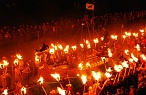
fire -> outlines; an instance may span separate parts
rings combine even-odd
[[[4,66],[8,66],[9,64],[9,62],[5,60],[2,60],[2,61],[4,65]]]
[[[76,50],[77,47],[76,46],[72,46],[72,49],[75,50]]]
[[[3,69],[4,67],[4,65],[0,63],[0,68]]]
[[[126,35],[121,36],[123,37],[124,40],[126,37]]]
[[[60,95],[66,95],[65,90],[64,90],[59,87],[57,87],[57,89]]]
[[[67,53],[68,53],[68,49],[66,48],[64,48],[64,52]]]
[[[101,37],[102,42],[104,39],[104,37]]]
[[[83,84],[86,84],[87,80],[87,77],[84,75],[81,76],[81,77]]]
[[[82,44],[80,44],[81,48],[84,48],[84,45]]]
[[[88,40],[86,40],[85,44],[86,42],[86,44],[90,44]]]
[[[16,66],[19,64],[19,60],[17,59],[15,59],[13,63],[14,63],[15,67]]]
[[[131,58],[129,58],[129,62],[133,63],[133,59]]]
[[[101,57],[102,61],[104,62],[106,58],[105,57]]]
[[[101,77],[101,73],[99,72],[96,73],[95,71],[92,71],[92,74],[96,81],[97,80],[98,81]]]
[[[57,45],[60,50],[64,49],[63,48],[61,44],[59,44]]]
[[[111,35],[111,38],[115,40],[117,40],[117,35]]]
[[[144,61],[146,60],[146,57],[143,53],[141,56]]]
[[[99,41],[98,38],[96,38],[94,39],[93,40],[96,45]]]
[[[111,57],[112,57],[112,54],[110,49],[108,47],[108,56]]]
[[[39,85],[43,84],[44,79],[42,78],[44,77],[40,77],[38,80],[38,82],[41,84]]]
[[[140,45],[138,44],[134,47],[136,47],[137,51],[140,51]]]
[[[88,61],[86,64],[86,67],[91,67],[90,63]]]
[[[117,72],[119,72],[123,69],[122,65],[115,65],[114,68]]]
[[[110,78],[112,75],[110,73],[106,72],[105,74],[107,78]]]
[[[131,32],[125,32],[125,35],[130,37],[131,36]]]
[[[16,57],[19,59],[23,59],[21,55],[20,54],[16,54]]]
[[[135,37],[138,37],[138,33],[133,33],[134,38]]]
[[[2,94],[7,95],[8,95],[8,89],[5,89]]]
[[[144,31],[144,29],[140,29],[140,32],[143,33]]]
[[[38,55],[35,55],[35,61],[37,62],[41,61],[40,60]],[[19,60],[15,59],[16,62],[19,62],[17,61]]]
[[[111,68],[109,68],[105,71],[109,72],[112,72]]]
[[[124,61],[123,63],[122,61],[122,66],[126,68],[130,68],[129,67],[128,63],[127,65],[128,61]]]
[[[54,48],[50,48],[49,52],[52,54],[54,54],[55,50]]]
[[[90,42],[88,45],[87,43],[87,47],[88,49],[91,48]]]
[[[60,74],[58,74],[54,73],[56,74],[51,74],[51,76],[57,80],[59,83],[60,79]]]
[[[135,62],[138,62],[138,58],[136,58],[133,54],[132,52],[131,55],[131,56]]]
[[[129,55],[129,50],[128,49],[124,51],[126,55]]]
[[[26,94],[26,88],[23,86],[21,89],[21,94],[23,94],[21,95]]]
[[[81,63],[79,64],[78,65],[78,69],[81,70],[83,69],[83,64]]]

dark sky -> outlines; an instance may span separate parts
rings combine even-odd
[[[0,22],[19,22],[27,20],[37,22],[39,22],[56,18],[67,17],[76,17],[81,16],[87,11],[85,8],[85,3],[88,2],[92,2],[92,0],[0,0]],[[144,0],[94,0],[95,4],[95,14],[103,14],[109,12],[128,11],[136,10],[140,10],[145,9],[145,5]]]

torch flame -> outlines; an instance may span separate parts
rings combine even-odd
[[[123,37],[124,40],[126,37],[126,35],[121,36]]]
[[[123,69],[122,65],[115,65],[114,68],[117,72],[119,72]]]
[[[111,57],[112,57],[112,54],[110,49],[108,47],[108,56]]]
[[[54,54],[55,50],[54,48],[50,48],[49,52],[52,54]]]
[[[131,56],[135,62],[138,62],[138,58],[136,58],[133,54],[132,52],[131,55]]]
[[[35,61],[37,62],[41,61],[40,60],[38,55],[35,55]],[[18,60],[15,59],[16,63]]]
[[[8,89],[5,89],[2,94],[7,95],[8,95]]]
[[[140,29],[140,32],[143,33],[144,31],[144,29]]]
[[[134,38],[135,37],[138,37],[138,33],[133,33]]]
[[[105,74],[107,78],[110,78],[112,75],[110,73],[106,72]]]
[[[129,50],[128,49],[124,51],[126,55],[129,55]]]
[[[81,48],[84,48],[84,45],[82,44],[80,44]]]
[[[117,40],[117,35],[111,35],[111,38],[115,40]]]
[[[81,63],[79,64],[78,65],[78,69],[81,70],[83,69],[83,64]]]
[[[131,36],[131,32],[125,32],[125,35],[130,37]]]
[[[143,53],[141,56],[144,61],[146,60],[146,57]]]
[[[9,62],[5,60],[2,60],[2,61],[4,65],[4,66],[8,66],[9,64]]]
[[[91,67],[90,63],[88,61],[86,64],[86,67]]]
[[[23,86],[21,89],[21,94],[23,94],[21,95],[26,94],[26,88]]]
[[[104,37],[101,37],[102,42],[104,39]]]
[[[129,67],[128,63],[127,65],[128,61],[124,61],[123,63],[122,61],[122,66],[126,68],[130,68]]]
[[[140,51],[140,45],[138,43],[136,46],[137,51]]]
[[[110,67],[105,71],[109,72],[112,72],[111,68]]]
[[[15,66],[17,66],[19,62],[18,58],[17,60],[16,58],[13,63],[14,63]]]
[[[60,74],[58,74],[54,73],[56,74],[51,74],[51,76],[57,80],[59,83],[60,79]]]
[[[92,71],[92,76],[93,74],[94,79],[98,81],[101,77],[101,73],[99,72],[96,73],[95,71]]]
[[[94,39],[93,40],[96,45],[99,41],[98,38],[96,38]]]
[[[57,89],[60,95],[66,95],[65,90],[64,90],[59,87],[57,87]]]
[[[19,59],[23,59],[21,55],[20,54],[16,54],[16,57]]]
[[[129,62],[133,63],[133,59],[131,58],[129,58]]]
[[[43,84],[44,79],[42,78],[44,77],[40,77],[38,80],[39,83],[42,84]]]
[[[81,76],[81,77],[83,84],[86,84],[87,80],[87,77],[84,75]]]
[[[72,46],[72,49],[75,51],[77,47],[76,46]]]
[[[88,45],[87,43],[87,47],[88,49],[91,48],[90,42]]]

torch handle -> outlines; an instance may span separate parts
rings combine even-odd
[[[46,91],[43,86],[41,86],[45,94],[46,95],[48,95]]]

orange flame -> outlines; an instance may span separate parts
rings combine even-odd
[[[54,73],[56,74],[51,74],[51,76],[57,80],[59,83],[60,79],[60,74],[58,74]]]
[[[119,72],[123,69],[122,65],[115,65],[114,68],[117,72]]]
[[[83,84],[86,84],[87,80],[87,77],[84,75],[81,76],[81,77]]]
[[[128,49],[124,51],[126,55],[129,55],[129,50]]]
[[[131,56],[135,62],[138,62],[138,58],[136,58],[133,54],[132,52],[131,55]]]
[[[140,51],[140,45],[138,44],[134,47],[136,47],[137,51]]]
[[[112,75],[110,73],[106,72],[105,74],[107,78],[110,78]]]
[[[72,49],[75,51],[77,47],[76,46],[72,46]]]
[[[2,60],[2,61],[4,65],[4,66],[8,66],[9,64],[9,62],[5,60]]]
[[[79,64],[78,65],[78,69],[81,70],[83,69],[83,64],[81,63]]]
[[[21,89],[21,94],[23,94],[21,95],[26,94],[26,88],[23,86]]]
[[[80,44],[81,48],[84,48],[84,45],[82,44]]]
[[[108,56],[111,57],[112,57],[112,54],[110,49],[108,47]]]
[[[19,59],[23,59],[21,55],[20,54],[16,54],[16,57]]]
[[[146,60],[146,57],[143,53],[141,56],[144,61]]]
[[[38,81],[40,85],[43,84],[44,79],[42,78],[44,77],[40,77],[38,80]]]
[[[17,59],[15,59],[13,63],[14,63],[15,67],[16,66],[19,64],[19,60]]]
[[[98,38],[96,38],[94,39],[93,40],[96,45],[99,41]]]
[[[50,48],[49,52],[52,54],[54,54],[55,50],[54,48]]]
[[[117,35],[111,35],[111,38],[115,40],[117,40]]]
[[[129,67],[128,63],[127,65],[128,61],[124,61],[123,63],[122,61],[122,66],[126,68],[130,68]]]
[[[101,73],[99,72],[96,73],[95,71],[92,71],[92,76],[93,74],[94,79],[98,81],[101,77]]]
[[[111,68],[110,67],[105,71],[109,72],[112,72]]]
[[[91,67],[90,63],[88,61],[86,64],[86,67]]]
[[[59,87],[57,87],[57,89],[60,95],[66,95],[65,90],[64,90]]]
[[[2,94],[7,95],[8,95],[8,89],[5,89]]]

